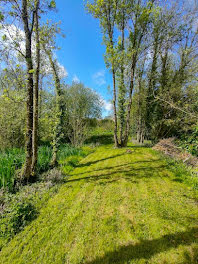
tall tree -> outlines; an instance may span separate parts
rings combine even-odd
[[[130,2],[129,7],[129,17],[131,18],[129,30],[129,52],[131,58],[129,75],[130,74],[129,96],[128,100],[127,109],[126,123],[124,139],[124,144],[122,145],[126,146],[127,144],[130,131],[130,120],[132,103],[134,87],[135,79],[135,74],[137,63],[138,60],[145,48],[144,46],[142,47],[143,40],[147,38],[147,34],[149,33],[150,25],[150,24],[152,20],[152,13],[155,12],[154,5],[154,0],[145,2],[140,0],[136,0],[138,1],[134,1]]]
[[[33,12],[33,17],[30,24],[29,17],[31,16],[28,12],[28,1],[26,0],[22,0],[22,13],[21,13],[23,24],[25,35],[25,58],[27,69],[27,121],[26,142],[26,157],[24,167],[22,173],[22,178],[27,179],[29,179],[32,173],[32,159],[33,151],[32,147],[33,129],[33,95],[34,87],[33,74],[34,70],[33,69],[32,48],[32,39],[34,20],[35,12]]]
[[[153,1],[145,1],[137,0],[133,1],[117,0],[112,0],[98,1],[94,0],[92,4],[88,2],[88,9],[95,17],[99,19],[103,34],[106,47],[106,55],[105,55],[107,67],[111,68],[113,79],[113,96],[114,118],[114,122],[115,126],[114,131],[115,146],[123,147],[127,145],[130,129],[130,117],[132,104],[132,100],[135,80],[135,74],[137,62],[141,54],[142,45],[143,39],[145,39],[149,31],[150,18],[153,10]],[[118,125],[120,125],[120,143],[118,140]],[[129,81],[129,86],[126,87],[125,81],[126,77]],[[116,77],[118,82],[116,84]],[[118,91],[116,90],[118,85]],[[118,102],[116,101],[118,96]],[[117,31],[118,28],[119,34]]]
[[[100,1],[94,0],[93,3],[87,2],[87,6],[90,13],[92,13],[94,17],[98,18],[100,21],[100,25],[102,29],[104,42],[106,46],[106,55],[105,55],[107,67],[111,69],[113,82],[113,100],[114,120],[114,135],[115,147],[119,147],[118,134],[118,130],[117,109],[117,98],[116,77],[116,62],[115,43],[115,39],[114,41],[115,35],[115,27],[117,12],[118,0],[108,0]]]
[[[54,133],[53,148],[53,155],[51,163],[53,167],[54,166],[57,164],[57,156],[58,150],[63,136],[63,132],[64,112],[64,107],[63,94],[61,86],[60,77],[59,79],[58,71],[56,63],[53,59],[51,51],[46,51],[46,52],[48,56],[53,73],[54,83],[55,81],[56,100],[56,124]]]
[[[35,75],[34,94],[34,108],[33,127],[33,150],[32,169],[32,175],[34,175],[36,174],[36,170],[38,153],[38,128],[39,108],[39,89],[40,69],[40,45],[39,26],[39,14],[40,0],[37,0],[36,2],[35,15],[35,28],[36,56],[36,60],[35,58],[36,64]]]
[[[123,137],[125,121],[125,117],[126,109],[125,111],[126,95],[125,74],[125,69],[126,65],[125,60],[126,60],[125,39],[125,34],[127,22],[127,0],[122,0],[124,1],[120,1],[118,5],[118,9],[116,23],[117,26],[120,31],[121,35],[118,41],[118,92],[118,113],[120,124],[120,146],[123,146]]]
[[[53,155],[51,163],[52,166],[55,166],[57,163],[57,155],[58,151],[63,135],[63,131],[64,109],[64,104],[63,93],[61,85],[61,81],[60,72],[59,66],[57,60],[53,58],[53,53],[56,48],[55,38],[57,34],[60,34],[60,29],[58,23],[54,24],[50,24],[52,25],[46,24],[42,29],[42,46],[44,51],[47,56],[49,62],[55,85],[56,101],[56,114],[55,112],[56,118],[55,117],[56,121],[54,132],[53,147]]]

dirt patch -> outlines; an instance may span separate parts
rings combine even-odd
[[[169,138],[167,139],[163,139],[158,142],[153,148],[155,150],[161,151],[162,152],[168,156],[169,156],[178,160],[180,160],[187,165],[192,167],[194,168],[198,168],[198,158],[193,156],[189,153],[185,151],[180,147],[176,146],[174,142],[175,138]]]

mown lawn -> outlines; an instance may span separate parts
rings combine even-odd
[[[33,264],[60,264],[64,263],[71,264],[91,264],[136,263],[177,264],[198,263],[198,201],[194,195],[194,191],[186,185],[178,181],[173,173],[168,168],[166,161],[150,149],[141,147],[130,147],[132,153],[127,153],[126,149],[114,149],[110,146],[98,147],[98,149],[82,161],[80,165],[75,169],[67,182],[61,189],[57,195],[50,199],[47,206],[43,208],[38,218],[34,221],[13,239],[2,251],[0,255],[0,263]]]

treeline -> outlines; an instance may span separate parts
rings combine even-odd
[[[1,3],[0,16],[0,33],[1,37],[0,41],[1,63],[2,67],[0,70],[0,145],[2,149],[25,146],[25,160],[21,174],[21,180],[24,181],[36,176],[38,167],[38,145],[43,144],[50,143],[53,148],[51,166],[57,165],[57,155],[59,148],[62,143],[69,142],[76,146],[81,145],[87,137],[89,120],[91,118],[98,118],[101,114],[101,98],[91,89],[86,87],[81,83],[72,83],[72,85],[65,85],[64,78],[67,74],[64,68],[57,60],[56,52],[59,48],[56,44],[56,38],[58,34],[63,36],[60,29],[59,22],[53,22],[45,19],[56,9],[56,5],[55,1],[41,0],[19,0],[13,1],[9,0]]]
[[[124,0],[107,0],[99,1],[96,0],[87,2],[87,7],[89,11],[95,18],[99,19],[101,28],[103,35],[103,41],[106,47],[105,60],[107,68],[112,72],[113,88],[114,128],[114,132],[115,146],[120,147],[126,146],[130,135],[135,136],[139,142],[143,142],[145,138],[155,141],[161,138],[174,136],[181,137],[189,136],[192,133],[197,140],[198,135],[197,131],[198,103],[198,84],[197,80],[198,66],[198,34],[197,15],[198,8],[195,3],[187,4],[181,1],[150,1],[136,0],[132,1]]]
[[[63,120],[60,144],[65,143],[70,143],[74,146],[81,146],[90,135],[90,127],[96,127],[98,123],[96,119],[101,116],[101,98],[91,89],[86,87],[81,83],[75,83],[70,85],[62,83],[61,86],[63,105]],[[26,126],[25,122],[26,118],[26,107],[25,103],[26,89],[24,86],[23,90],[17,90],[17,86],[13,85],[11,90],[9,85],[8,89],[3,89],[0,99],[0,140],[1,150],[17,147],[20,148],[24,146],[25,140],[25,134]],[[39,92],[38,131],[38,141],[39,145],[49,145],[53,143],[55,130],[56,130],[56,97],[53,91],[53,87],[51,84],[51,92],[47,91],[48,86],[49,89],[50,85],[47,81],[43,90]],[[5,72],[3,71],[0,75],[0,79],[4,84],[4,88],[8,84],[7,80],[9,79],[9,69],[6,67],[6,82],[5,79]]]

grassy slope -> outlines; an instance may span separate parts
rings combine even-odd
[[[160,158],[150,149],[133,147],[130,154],[126,153],[126,149],[113,149],[109,146],[99,148],[96,152],[85,158],[79,167],[74,170],[72,176],[55,197],[51,199],[46,207],[42,209],[40,216],[34,221],[22,232],[15,237],[0,255],[0,263],[25,264],[37,263],[41,264],[62,263],[75,264],[80,263],[93,264],[118,263],[122,264],[127,263],[172,263],[177,264],[198,263],[198,211],[197,200],[193,198],[193,193],[185,184],[175,181],[175,176],[167,168],[165,161]]]

